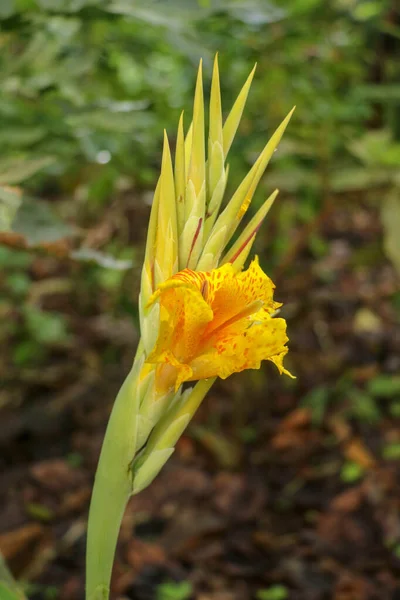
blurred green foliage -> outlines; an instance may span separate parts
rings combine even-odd
[[[133,267],[134,279],[140,264],[149,200],[158,173],[163,127],[173,136],[181,109],[185,107],[185,122],[188,127],[198,58],[204,57],[207,93],[213,55],[219,51],[225,113],[255,61],[259,64],[237,141],[230,155],[230,190],[241,179],[270,134],[295,103],[297,110],[274,162],[259,190],[256,202],[261,202],[275,185],[287,197],[273,217],[274,239],[259,241],[267,248],[270,267],[276,266],[287,254],[292,239],[286,234],[295,224],[313,221],[332,195],[362,190],[375,202],[380,202],[385,233],[385,251],[399,269],[398,225],[400,184],[397,166],[400,159],[400,66],[397,59],[400,43],[399,10],[393,0],[216,0],[2,0],[0,8],[0,142],[0,232],[17,232],[28,246],[47,246],[61,240],[74,240],[68,258],[88,263],[68,276],[74,278],[72,301],[79,302],[83,312],[121,312],[136,316],[132,301],[138,290],[124,271]],[[13,338],[13,362],[18,365],[40,360],[54,345],[68,345],[70,333],[68,317],[31,300],[32,255],[0,247],[1,280],[0,313],[17,312],[18,318],[2,324],[1,340]],[[306,242],[312,254],[320,258],[328,251],[326,241],[315,231]],[[144,211],[144,218],[128,226],[123,216],[132,205]],[[309,402],[323,406],[330,401],[324,390],[316,390]],[[92,228],[107,232],[97,240],[86,236]]]
[[[108,201],[123,174],[138,184],[152,186],[157,172],[162,128],[174,131],[181,108],[190,109],[196,63],[202,55],[208,68],[214,51],[219,51],[226,109],[253,62],[258,61],[258,70],[250,98],[243,130],[243,144],[237,144],[232,160],[238,179],[272,128],[295,103],[298,111],[284,145],[285,167],[299,176],[290,178],[290,187],[297,187],[318,177],[318,163],[337,161],[341,165],[352,164],[350,144],[363,132],[376,104],[381,104],[388,115],[399,110],[400,85],[395,83],[396,59],[390,53],[380,66],[379,87],[371,82],[372,69],[376,68],[376,51],[383,34],[388,35],[390,1],[336,0],[328,4],[322,0],[275,1],[253,0],[216,1],[172,0],[168,2],[110,0],[8,0],[2,7],[0,77],[2,93],[0,103],[1,144],[7,162],[29,160],[25,163],[0,164],[0,182],[15,183],[42,167],[29,184],[30,191],[57,190],[70,193],[82,179],[94,204]],[[398,153],[387,149],[388,160],[398,158]],[[396,40],[400,33],[394,25],[391,36]]]

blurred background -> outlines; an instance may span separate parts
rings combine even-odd
[[[1,0],[0,9],[0,547],[7,564],[32,600],[82,600],[86,520],[92,482],[105,427],[115,395],[130,367],[139,335],[137,299],[148,217],[160,161],[163,127],[173,138],[181,108],[185,108],[188,127],[198,60],[203,57],[207,95],[214,52],[219,52],[225,114],[255,62],[258,67],[236,142],[230,152],[230,195],[271,134],[295,103],[298,108],[257,192],[255,208],[278,186],[281,192],[255,244],[263,266],[275,282],[288,326],[290,349],[286,364],[298,379],[281,378],[271,365],[217,382],[160,477],[133,501],[124,519],[113,580],[113,597],[140,600],[398,600],[400,596],[400,324],[400,10],[397,0],[131,0]]]

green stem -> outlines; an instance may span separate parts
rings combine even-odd
[[[141,360],[135,360],[134,365],[121,388],[114,405],[107,428],[100,456],[94,484],[89,514],[87,540],[86,579],[86,600],[108,600],[109,596],[111,575],[115,552],[120,526],[125,508],[132,491],[132,482],[129,466],[135,453],[136,437],[136,421],[138,413],[137,378],[141,364]]]

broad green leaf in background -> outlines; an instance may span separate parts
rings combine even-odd
[[[400,275],[400,184],[399,187],[395,187],[384,197],[382,206],[381,215],[384,232],[384,248],[387,255]]]
[[[398,168],[400,164],[400,143],[394,141],[390,130],[386,129],[378,129],[366,133],[361,137],[353,141],[349,144],[349,148],[353,155],[357,157],[364,165],[390,167],[394,167]]]
[[[10,230],[14,219],[21,202],[21,192],[19,189],[0,186],[0,232]]]
[[[48,166],[53,162],[53,158],[49,157],[42,157],[34,159],[5,159],[0,162],[0,185],[12,185],[20,183],[35,174],[40,170]]]
[[[400,375],[386,374],[379,374],[379,375],[371,379],[368,385],[368,389],[369,393],[375,397],[386,398],[400,398]]]
[[[0,19],[5,19],[10,17],[15,13],[16,9],[15,1],[13,0],[1,0],[0,7]]]
[[[12,227],[13,231],[22,235],[25,239],[28,246],[36,246],[45,243],[51,243],[72,235],[74,231],[72,227],[62,221],[50,207],[47,202],[27,198],[22,203],[16,214]]]

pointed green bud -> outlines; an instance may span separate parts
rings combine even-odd
[[[255,239],[257,233],[264,219],[271,207],[278,194],[278,190],[275,190],[256,213],[245,228],[236,241],[222,259],[220,263],[222,265],[229,262],[239,271],[243,266],[249,254]]]
[[[159,210],[160,190],[160,177],[159,179],[154,194],[151,210],[147,235],[144,264],[143,271],[146,271],[149,284],[145,283],[145,285],[149,285],[148,290],[146,290],[150,295],[143,298],[144,305],[147,303],[150,296],[154,291],[154,283],[152,273],[155,256],[155,252],[157,228]]]
[[[151,211],[146,244],[145,257],[141,277],[141,287],[139,297],[139,311],[140,327],[145,351],[149,353],[155,342],[154,338],[158,333],[158,324],[154,330],[154,323],[158,323],[156,311],[151,310],[147,307],[149,299],[155,290],[155,282],[154,273],[156,238],[159,208],[160,190],[160,180],[159,178],[154,195]]]
[[[214,237],[223,226],[227,226],[227,238],[224,243],[223,248],[228,243],[248,208],[250,204],[258,184],[268,164],[270,159],[282,136],[293,113],[294,109],[292,110],[277,129],[269,141],[266,145],[250,171],[239,186],[225,209],[218,218],[207,241],[204,252],[208,252],[208,246],[214,243]]]
[[[218,55],[215,56],[212,79],[209,112],[209,127],[208,150],[208,181],[207,204],[211,200],[215,188],[221,177],[221,172],[224,168],[223,136],[222,123],[222,113],[220,87],[219,71],[218,66]],[[214,145],[218,147],[217,152],[214,148]]]
[[[145,462],[134,471],[133,475],[132,494],[135,495],[147,487],[151,483],[174,452],[174,448],[168,448],[168,449],[156,451],[146,458]]]
[[[185,189],[186,185],[185,168],[185,148],[183,124],[183,112],[182,112],[179,120],[175,154],[175,167],[174,171],[177,217],[178,237],[183,230],[185,215]]]
[[[242,115],[247,99],[249,91],[254,75],[257,66],[255,65],[242,88],[227,118],[223,127],[223,139],[224,153],[226,158],[234,138],[241,119]]]
[[[178,260],[177,217],[176,213],[175,190],[174,177],[170,149],[166,132],[164,132],[164,142],[161,171],[160,180],[160,195],[156,237],[155,264],[155,281],[156,285],[163,282],[177,271],[178,267]]]
[[[197,78],[195,93],[193,113],[193,131],[192,144],[188,175],[188,179],[192,181],[197,195],[198,195],[205,181],[205,152],[204,129],[204,103],[203,94],[202,71],[202,61],[200,61]]]
[[[173,404],[171,408],[162,416],[152,432],[140,460],[144,462],[147,456],[149,456],[155,451],[165,447],[173,440],[179,429],[185,423],[185,427],[195,413],[209,389],[210,389],[216,378],[209,378],[198,382],[194,387],[189,389],[184,392],[179,400]],[[186,423],[182,416],[186,419]]]
[[[196,216],[192,216],[187,219],[179,241],[180,261],[180,269],[189,268],[194,269],[200,254],[202,246],[202,238],[203,218]]]
[[[211,243],[207,244],[205,249],[201,255],[196,267],[196,271],[207,271],[213,269],[217,267],[219,263],[222,250],[227,234],[227,229],[224,225],[213,237]]]
[[[189,174],[189,170],[191,154],[192,150],[193,128],[193,120],[190,125],[187,133],[185,139],[184,147],[185,155],[185,182],[187,182]]]

